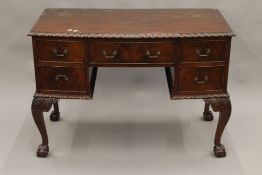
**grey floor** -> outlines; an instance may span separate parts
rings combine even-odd
[[[131,0],[77,1],[30,0],[26,1],[8,0],[1,0],[0,5],[0,94],[0,175],[19,174],[64,174],[116,175],[143,174],[158,175],[181,174],[221,174],[238,175],[245,174],[260,175],[262,171],[262,137],[261,96],[261,76],[262,37],[261,33],[262,20],[261,13],[262,3],[258,0],[248,1],[240,0],[236,1],[198,0],[183,1],[167,0],[158,1],[148,0]],[[35,89],[34,80],[31,40],[26,35],[43,9],[48,7],[113,8],[219,8],[238,36],[233,39],[228,89],[231,95],[233,110],[231,118],[222,140],[228,150],[228,156],[223,159],[216,159],[212,154],[213,138],[217,121],[217,113],[214,122],[204,122],[201,118],[204,103],[200,100],[174,101],[169,100],[167,85],[165,79],[164,70],[160,68],[133,68],[123,69],[105,68],[99,70],[94,99],[93,101],[79,101],[75,100],[61,101],[62,120],[58,122],[50,122],[46,113],[46,122],[50,139],[51,153],[47,159],[40,159],[35,157],[35,150],[40,141],[40,137],[31,117],[30,108],[33,93]]]

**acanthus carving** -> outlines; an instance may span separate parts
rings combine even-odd
[[[207,100],[211,101],[210,102],[211,106],[215,113],[216,112],[229,112],[230,114],[231,110],[231,103],[229,98],[212,98]]]
[[[37,97],[33,99],[32,106],[32,112],[48,112],[52,106],[53,103],[58,101],[57,99],[53,98],[43,98]]]

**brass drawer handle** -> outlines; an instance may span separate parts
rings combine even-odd
[[[104,58],[111,59],[115,58],[117,54],[117,50],[114,50],[110,56],[106,51],[107,50],[103,50],[103,55],[106,57]]]
[[[59,54],[58,49],[54,48],[56,49],[53,49],[53,54],[57,57],[65,57],[66,56],[68,52],[67,49],[63,49],[62,53],[60,53]]]
[[[149,58],[153,58],[154,59],[159,58],[160,54],[161,54],[160,50],[157,50],[154,56],[149,50],[146,50],[146,56]]]
[[[203,79],[204,80],[200,80],[199,77],[195,76],[194,79],[195,83],[199,84],[203,84],[207,83],[208,79],[208,78],[207,74]]]
[[[196,49],[196,54],[197,52],[198,56],[203,57],[207,57],[209,54],[211,50],[206,48],[207,49],[203,48],[201,49]]]
[[[63,79],[65,81],[69,81],[69,77],[65,75],[56,75],[55,78],[56,83],[57,82],[61,79]]]

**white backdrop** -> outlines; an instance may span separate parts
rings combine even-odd
[[[243,174],[261,174],[262,153],[261,100],[261,87],[262,25],[262,3],[258,0],[237,0],[233,1],[223,0],[190,0],[186,1],[170,0],[157,1],[153,0],[98,0],[94,1],[66,0],[55,1],[51,0],[1,0],[0,9],[0,104],[0,174],[55,174],[122,174],[157,174],[161,175],[174,174]],[[228,151],[228,156],[224,159],[215,159],[212,154],[213,138],[218,117],[212,122],[202,122],[201,117],[204,103],[200,100],[178,101],[169,100],[168,91],[163,68],[149,68],[145,69],[137,68],[120,69],[108,68],[100,69],[98,73],[97,82],[93,101],[61,101],[61,107],[62,121],[51,124],[46,113],[46,120],[50,141],[51,153],[47,159],[40,159],[35,157],[35,150],[40,141],[40,137],[31,116],[30,107],[35,88],[32,51],[30,38],[26,36],[34,23],[45,8],[219,8],[237,36],[232,40],[232,48],[228,86],[233,108],[231,119],[224,133],[223,141]]]

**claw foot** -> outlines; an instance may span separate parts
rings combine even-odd
[[[219,145],[215,145],[213,149],[214,155],[217,157],[225,157],[226,156],[226,152],[225,148],[223,144]]]
[[[47,157],[49,150],[49,146],[48,145],[40,144],[38,148],[36,154],[37,152],[37,157]]]
[[[212,121],[214,117],[212,112],[210,111],[206,112],[203,112],[203,117],[204,121]]]
[[[53,121],[59,121],[60,117],[60,112],[52,111],[50,115],[50,120]]]

